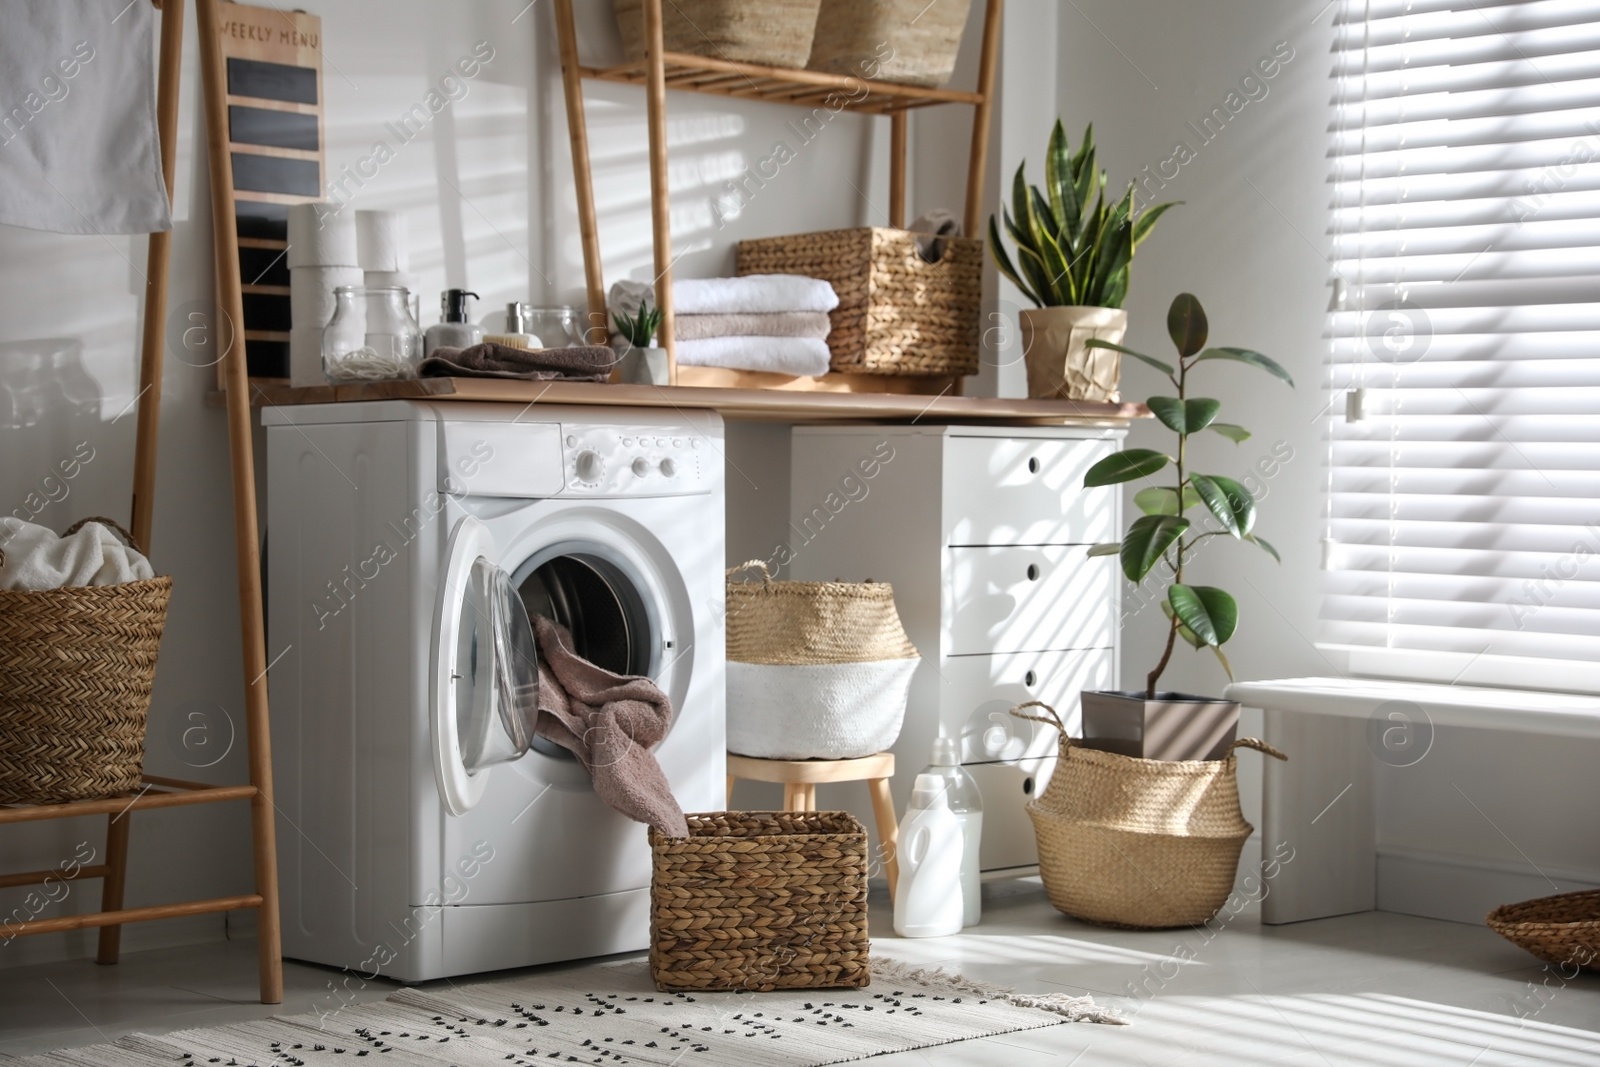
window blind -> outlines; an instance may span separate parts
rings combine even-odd
[[[1327,516],[1322,640],[1338,647],[1600,662],[1600,0],[1340,0],[1335,29],[1331,165],[1334,296],[1330,314]]]

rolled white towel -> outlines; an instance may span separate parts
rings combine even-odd
[[[105,586],[152,578],[153,572],[148,560],[138,551],[124,544],[115,533],[100,523],[90,522],[68,537],[61,537],[46,527],[10,518],[0,521],[0,551],[4,551],[4,562],[0,564],[0,589],[37,591],[72,586]]]
[[[839,299],[830,282],[801,275],[771,274],[730,278],[678,279],[673,282],[674,314],[756,314],[780,312],[830,312],[838,307]],[[654,304],[653,289],[646,283],[624,280],[613,284],[609,296],[610,309],[628,318],[636,313],[642,299],[649,298]]]
[[[677,342],[676,351],[679,363],[691,366],[702,366],[803,376],[818,376],[828,373],[830,366],[830,352],[826,342],[815,338],[736,336]]]

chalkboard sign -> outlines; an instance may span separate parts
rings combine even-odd
[[[325,198],[325,155],[321,20],[304,12],[228,3],[219,7],[218,34],[226,66],[229,142],[232,163],[247,364],[250,378],[282,382],[289,377],[290,296],[286,258],[288,205]]]

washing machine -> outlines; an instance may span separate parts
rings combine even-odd
[[[452,402],[388,401],[266,409],[268,652],[284,954],[289,957],[410,982],[647,948],[650,858],[645,829],[603,804],[583,767],[564,750],[529,734],[538,676],[529,616],[550,616],[571,631],[576,653],[616,673],[651,676],[670,698],[675,718],[655,754],[685,812],[724,807],[724,513],[721,421],[714,413]]]

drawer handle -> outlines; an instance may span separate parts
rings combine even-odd
[[[1024,794],[1030,796],[1034,793],[1035,783],[1034,778],[1030,776],[1025,778],[1022,786]]]
[[[1031,688],[1036,684],[1037,680],[1036,673],[1030,670],[1025,673],[1024,683],[1026,687]]]
[[[1033,581],[1039,580],[1041,574],[1040,569],[1037,564],[1030,564],[1026,572],[1028,580]]]
[[[1039,459],[1036,457],[1030,457],[1028,461],[1028,468],[1030,473],[1036,474],[1040,471],[1041,465]]]

